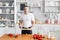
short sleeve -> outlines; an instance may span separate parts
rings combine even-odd
[[[20,16],[19,20],[23,20],[21,16]]]
[[[31,20],[34,21],[35,21],[35,18],[33,14],[32,13]]]
[[[22,15],[20,13],[19,18],[19,20],[22,20]]]

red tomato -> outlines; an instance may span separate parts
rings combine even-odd
[[[37,39],[40,40],[42,40],[42,38]]]
[[[40,34],[40,38],[43,38],[42,34],[41,36]]]
[[[42,34],[41,36],[40,34],[38,37],[38,40],[42,40],[43,38]]]
[[[36,34],[34,34],[33,37],[35,39],[42,40],[44,36]]]
[[[37,35],[37,39],[41,38],[40,37],[40,35]]]
[[[41,35],[39,35],[39,38],[43,38],[43,36]]]
[[[34,34],[33,37],[35,39],[37,39],[37,34]]]
[[[14,35],[12,34],[8,34],[9,37],[14,37]]]

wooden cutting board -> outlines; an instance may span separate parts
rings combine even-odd
[[[32,36],[33,35],[27,35],[23,34],[25,35],[20,35],[16,38],[14,37],[10,37],[6,35],[3,35],[0,39],[1,40],[34,40]]]
[[[9,36],[5,34],[5,36],[4,34],[1,38],[0,36],[0,40],[36,40],[38,39],[33,39],[33,36],[31,34],[27,35],[29,34],[18,35],[18,37],[14,38],[16,37],[9,37]],[[43,39],[46,40],[51,40],[51,39]],[[55,40],[53,38],[52,40]]]

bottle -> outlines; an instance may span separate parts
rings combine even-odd
[[[0,9],[0,15],[2,13],[2,9]]]
[[[51,24],[54,24],[54,19],[51,19]]]
[[[5,6],[9,6],[9,3],[5,3]]]
[[[11,14],[14,14],[14,10],[11,10]]]

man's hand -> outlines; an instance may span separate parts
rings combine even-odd
[[[22,29],[22,25],[19,25],[19,28]]]
[[[35,24],[35,21],[31,21],[32,25],[32,28]]]
[[[27,27],[30,29],[33,27],[31,26],[32,27]]]
[[[19,20],[19,25],[20,29],[22,29],[23,21],[24,20]]]

